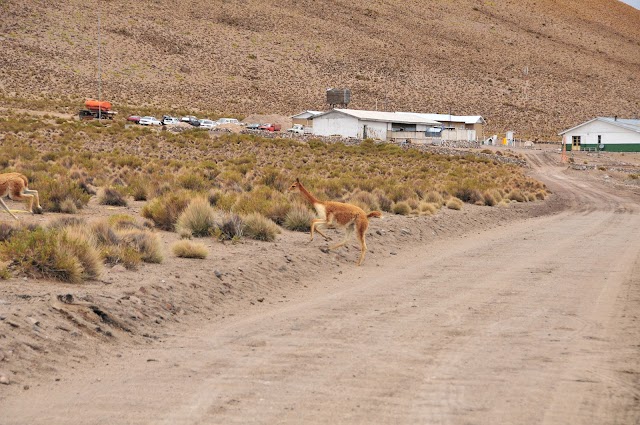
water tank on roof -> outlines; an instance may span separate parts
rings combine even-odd
[[[327,102],[331,107],[340,106],[347,107],[350,101],[351,94],[350,89],[341,89],[333,88],[327,90],[326,94],[327,98]]]

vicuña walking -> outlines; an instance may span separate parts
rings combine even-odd
[[[7,206],[2,198],[9,196],[12,200],[19,201],[25,201],[28,211],[34,214],[33,205],[35,199],[35,213],[42,213],[42,209],[39,203],[38,191],[28,189],[28,179],[25,175],[18,173],[5,173],[0,175],[0,204],[14,219],[18,220],[18,219]]]
[[[365,240],[365,233],[369,224],[368,217],[382,217],[381,211],[373,211],[368,214],[360,208],[354,205],[339,202],[327,201],[321,201],[314,197],[302,184],[298,178],[289,188],[290,191],[299,190],[302,195],[310,202],[316,211],[318,217],[311,222],[311,240],[313,240],[315,230],[328,241],[329,238],[319,229],[332,225],[346,228],[345,238],[341,242],[328,248],[333,250],[343,246],[346,244],[355,230],[361,249],[361,255],[356,265],[361,265],[365,257],[367,247]]]

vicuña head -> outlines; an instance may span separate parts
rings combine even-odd
[[[344,240],[340,243],[329,247],[329,249],[336,249],[345,245],[348,241],[355,230],[361,249],[361,255],[356,265],[361,265],[365,257],[366,249],[365,234],[369,224],[368,217],[383,217],[379,211],[374,211],[368,214],[360,208],[354,205],[338,202],[326,201],[321,201],[314,197],[302,184],[298,178],[296,181],[289,187],[289,191],[299,190],[308,202],[309,201],[316,211],[318,218],[311,221],[311,241],[314,236],[314,231],[316,231],[327,240],[330,239],[319,229],[332,225],[346,228],[346,234]]]
[[[42,213],[42,209],[39,203],[39,196],[37,191],[28,189],[28,180],[25,175],[18,173],[5,173],[0,175],[0,204],[14,219],[19,220],[9,209],[2,198],[8,196],[13,200],[26,202],[27,211],[34,213]],[[33,205],[35,199],[35,210],[34,212]]]

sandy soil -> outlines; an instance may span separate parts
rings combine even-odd
[[[0,369],[13,381],[0,387],[0,410],[5,424],[72,423],[285,423],[546,423],[637,423],[640,418],[640,370],[638,312],[640,305],[640,194],[636,185],[556,165],[556,155],[533,150],[525,154],[534,166],[532,172],[555,192],[545,203],[495,208],[465,206],[462,212],[443,210],[435,217],[391,217],[372,222],[368,239],[370,250],[364,267],[355,268],[356,248],[325,255],[320,249],[326,245],[299,233],[285,233],[276,244],[249,242],[237,245],[210,243],[211,257],[203,262],[169,258],[160,266],[147,266],[136,272],[109,270],[101,281],[79,286],[13,279],[0,288]],[[84,214],[97,216],[110,213],[92,204]],[[168,245],[176,236],[164,233],[163,239]],[[26,220],[45,220],[49,217],[22,216]]]

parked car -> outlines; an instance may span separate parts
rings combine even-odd
[[[245,128],[249,130],[258,130],[261,125],[262,124],[256,123],[249,123],[251,124],[246,124]]]
[[[304,126],[300,124],[294,124],[292,128],[287,129],[287,132],[293,133],[301,135],[305,134],[304,133]]]
[[[162,125],[161,121],[154,117],[150,116],[145,116],[140,119],[138,123],[141,125]]]
[[[126,120],[131,122],[138,123],[140,122],[141,117],[136,115],[132,115],[128,117],[127,116]]]
[[[173,124],[177,124],[181,121],[177,119],[177,118],[169,116],[164,116],[162,120],[162,124],[166,125]]]
[[[200,127],[203,128],[212,129],[217,126],[217,123],[211,120],[205,119],[201,119],[200,122]]]
[[[221,118],[217,120],[217,124],[219,125],[228,124],[240,124],[238,119],[233,118]]]
[[[198,121],[198,119],[194,116],[183,116],[180,120],[180,121],[189,123],[194,120]]]
[[[278,124],[266,123],[268,124],[264,124],[259,127],[260,130],[268,131],[272,132],[281,130],[281,126],[282,125]]]

